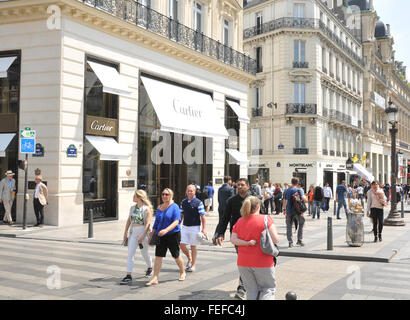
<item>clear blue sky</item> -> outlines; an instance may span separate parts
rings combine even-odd
[[[395,59],[399,61],[403,61],[405,66],[407,66],[407,80],[410,81],[410,19],[409,15],[410,11],[410,0],[374,0],[374,7],[381,20],[386,24],[390,24],[391,34],[393,36],[394,40],[393,50],[395,50]]]

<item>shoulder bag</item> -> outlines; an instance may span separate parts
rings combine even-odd
[[[271,255],[276,258],[279,254],[279,250],[276,244],[274,244],[269,233],[269,230],[267,224],[267,216],[265,215],[264,219],[264,223],[265,227],[261,235],[260,242],[261,250],[266,254]]]
[[[151,238],[149,244],[149,245],[154,246],[155,246],[160,244],[160,237],[156,234],[154,233]],[[163,218],[164,218],[162,215],[161,219],[160,228],[159,226],[158,232],[162,230],[162,226]],[[163,215],[165,212],[164,210],[164,212]]]

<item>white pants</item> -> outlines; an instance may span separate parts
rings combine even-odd
[[[274,300],[275,298],[276,285],[275,278],[275,268],[273,267],[262,268],[242,267],[238,266],[240,277],[246,290],[247,300]]]
[[[11,201],[3,201],[3,203],[5,210],[5,214],[3,220],[5,222],[12,222],[11,209],[12,209],[13,201],[14,200],[9,200]]]
[[[138,248],[138,241],[143,233],[145,228],[144,226],[135,226],[137,227],[132,227],[132,231],[129,237],[128,242],[128,254],[127,269],[127,273],[131,273],[133,269],[135,253],[137,248],[142,252],[141,254],[145,261],[148,268],[152,268],[152,260],[150,256],[148,251],[149,247],[148,240],[148,236],[145,237],[142,243],[143,249]]]

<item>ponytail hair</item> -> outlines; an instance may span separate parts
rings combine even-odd
[[[241,216],[245,218],[248,217],[256,212],[259,208],[260,204],[259,205],[259,200],[258,198],[254,196],[250,196],[244,201],[240,212],[241,212]]]

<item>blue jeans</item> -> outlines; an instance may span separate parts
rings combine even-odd
[[[344,200],[338,200],[337,214],[337,218],[340,218],[340,210],[343,205],[346,215],[346,219],[347,217],[347,215],[349,211],[348,210],[346,202],[346,199],[342,199]]]
[[[321,203],[322,205],[321,201],[316,200],[314,201],[313,210],[313,217],[311,218],[315,218],[317,212],[317,214],[318,220],[320,217],[320,213]]]

